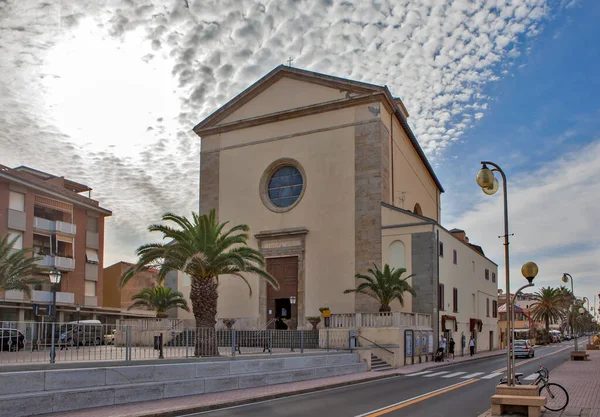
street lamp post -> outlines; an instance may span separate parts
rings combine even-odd
[[[574,293],[574,286],[573,277],[568,273],[563,273],[562,282],[567,283],[570,279],[571,285],[571,290],[573,298],[573,301],[571,307],[572,314],[571,323],[571,329],[573,337],[574,343],[574,351],[578,351],[577,341],[577,337],[575,333],[574,309],[575,296]]]
[[[588,298],[584,296],[582,299],[582,306],[580,309],[580,313],[583,314],[585,313],[585,309],[583,307],[587,301],[588,305],[588,309],[590,309],[590,303]],[[588,345],[591,344],[591,338],[589,332],[589,326],[586,326],[586,327],[588,334]],[[584,323],[587,322],[587,320],[585,320]]]
[[[511,322],[510,287],[509,252],[508,210],[507,195],[507,183],[506,176],[500,167],[494,163],[487,161],[481,161],[482,167],[478,173],[476,178],[477,184],[481,187],[483,192],[488,195],[493,195],[499,190],[499,184],[493,173],[494,171],[500,173],[503,183],[504,209],[504,241],[505,263],[505,283],[507,296],[506,297],[507,327],[506,325],[507,345],[507,386],[513,385],[513,381],[511,371],[511,358],[510,347],[513,336],[511,333]],[[491,171],[487,165],[494,167]]]
[[[51,344],[50,359],[50,363],[55,363],[55,358],[56,354],[55,349],[55,342],[56,320],[56,297],[57,287],[60,282],[63,274],[54,267],[49,274],[49,278],[51,283],[51,287],[53,296],[52,307],[52,327]]]
[[[80,312],[81,308],[81,307],[79,303],[77,303],[75,307],[76,311],[76,320],[79,325]]]
[[[514,328],[514,304],[518,295],[523,289],[534,286],[533,281],[537,275],[539,271],[537,264],[533,262],[527,262],[522,266],[521,271],[522,275],[527,279],[528,283],[517,290],[513,296],[511,302],[512,307],[511,312],[511,328],[515,329]],[[510,372],[514,379],[515,370],[514,353],[514,342],[510,348],[511,366],[511,370]]]

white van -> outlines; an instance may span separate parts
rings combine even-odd
[[[62,344],[79,346],[92,345],[101,345],[104,338],[104,328],[99,320],[82,320],[78,321],[73,321],[61,326],[61,332],[60,343]]]

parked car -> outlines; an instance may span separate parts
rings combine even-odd
[[[116,329],[113,329],[109,334],[105,334],[103,343],[106,345],[114,345],[115,335]]]
[[[25,337],[22,332],[16,329],[6,328],[1,328],[1,351],[17,351],[23,349],[25,344]]]
[[[514,347],[514,353],[515,357],[527,357],[532,358],[535,356],[535,352],[534,345],[531,344],[529,340],[516,340]]]
[[[104,340],[104,328],[99,320],[79,320],[81,321],[70,322],[65,325],[61,326],[60,344],[79,346],[92,345],[101,345]]]

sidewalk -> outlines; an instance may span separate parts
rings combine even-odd
[[[558,412],[553,412],[543,409],[542,417],[600,417],[600,351],[587,351],[590,360],[586,361],[574,361],[568,360],[555,369],[550,372],[550,381],[562,385],[567,391],[569,395],[569,403],[565,410]],[[492,412],[488,411],[479,417],[490,417]]]
[[[380,372],[370,372],[298,382],[246,389],[241,389],[219,393],[204,394],[119,405],[97,408],[90,408],[78,411],[47,414],[39,417],[59,416],[64,417],[88,417],[92,415],[96,417],[168,417],[244,404],[293,395],[311,392],[365,382],[397,376],[421,371],[425,369],[448,366],[457,363],[478,360],[505,354],[504,350],[480,353],[473,356],[457,357],[455,361],[442,363],[430,362],[405,366],[401,368]]]

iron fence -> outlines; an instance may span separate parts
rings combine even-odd
[[[68,323],[56,323],[54,336],[55,354],[55,362],[100,361],[129,361],[150,359],[269,354],[326,350],[349,350],[349,331],[342,329],[297,330],[275,330],[269,329],[247,330],[198,328],[182,328],[179,322],[171,326],[151,328],[147,326],[111,325],[83,322],[72,322]],[[50,360],[52,341],[52,323],[20,322],[2,329],[0,349],[0,364],[21,363],[44,363]]]

